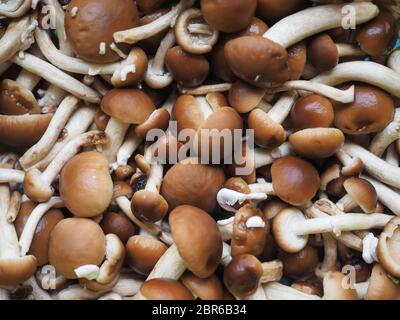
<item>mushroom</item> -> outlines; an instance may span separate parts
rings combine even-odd
[[[52,161],[43,172],[42,172],[35,168],[29,169],[26,174],[24,180],[24,191],[29,198],[34,201],[44,202],[50,199],[54,192],[53,188],[51,185],[53,181],[67,162],[78,152],[81,147],[99,144],[103,144],[107,141],[104,132],[98,131],[90,131],[76,137],[70,141],[58,155]]]
[[[24,15],[30,10],[32,5],[33,5],[31,0],[19,0],[11,1],[7,0],[2,2],[0,8],[0,15],[9,18],[18,18]]]
[[[382,266],[387,272],[395,277],[400,277],[400,269],[397,250],[398,246],[397,246],[399,234],[399,230],[400,218],[396,217],[389,221],[380,235],[379,238],[377,249],[378,260]]]
[[[262,88],[252,86],[240,80],[236,80],[233,84],[230,85],[228,96],[229,102],[233,108],[240,113],[246,113],[251,111],[256,108],[262,109],[268,107],[269,111],[272,107],[270,107],[264,99],[266,94],[266,90]]]
[[[317,218],[306,220],[302,212],[295,208],[288,208],[281,211],[274,219],[272,223],[272,231],[275,239],[280,247],[287,252],[294,253],[299,251],[304,248],[307,243],[309,234],[332,232],[351,231],[358,230],[365,230],[373,228],[382,228],[394,217],[389,215],[374,213],[368,215],[352,213],[321,218]]]
[[[284,285],[278,282],[271,282],[263,285],[263,287],[267,300],[318,300],[322,299],[319,296],[310,294],[303,293],[303,292],[289,286]]]
[[[187,270],[180,279],[184,286],[188,288],[194,297],[195,299],[206,300],[223,300],[223,287],[221,282],[215,274],[207,278],[202,278],[198,277],[191,272]]]
[[[76,109],[78,106],[79,100],[72,95],[68,95],[59,106],[54,114],[46,131],[38,142],[27,151],[24,154],[19,161],[21,165],[25,170],[31,167],[40,160],[44,158],[49,152],[57,140],[61,132],[71,115]]]
[[[352,157],[341,148],[337,151],[335,155],[342,164],[343,166],[340,172],[342,176],[346,177],[350,176],[357,175],[360,173],[364,170],[364,164],[360,158],[358,157]]]
[[[337,257],[338,245],[337,240],[332,236],[334,235],[327,233],[322,234],[322,235],[324,243],[324,257],[322,263],[320,263],[314,271],[316,276],[323,279],[328,271],[329,271],[336,266],[337,262]]]
[[[259,17],[268,22],[272,24],[280,20],[285,17],[290,15],[304,8],[306,3],[302,0],[286,0],[283,2],[279,2],[272,0],[258,0],[256,13]]]
[[[378,156],[382,156],[383,154],[389,146],[389,145],[400,138],[400,121],[394,118],[394,121],[390,122],[384,129],[376,134],[372,140],[369,149],[372,153]]]
[[[325,276],[323,280],[324,295],[323,298],[325,300],[359,300],[357,295],[356,290],[351,287],[346,287],[343,285],[346,280],[346,276],[342,273],[338,271],[328,271]]]
[[[187,52],[194,54],[204,54],[210,52],[218,40],[219,33],[205,22],[200,9],[191,8],[182,12],[177,19],[175,25],[175,32],[177,43]]]
[[[0,167],[0,183],[22,183],[24,180],[25,174],[23,171],[14,169],[11,169]]]
[[[283,271],[284,275],[289,277],[300,278],[308,275],[313,272],[316,268],[319,261],[318,257],[317,250],[310,246],[306,246],[298,252],[294,253],[287,253],[282,250],[279,251],[278,256],[278,260],[282,261],[283,267]]]
[[[191,293],[183,284],[176,280],[170,279],[164,279],[160,278],[158,279],[150,279],[145,281],[141,287],[139,292],[135,298],[135,299],[146,300],[193,300],[193,296]]]
[[[126,244],[130,237],[136,233],[136,228],[134,224],[124,215],[119,213],[111,212],[106,212],[103,217],[102,222],[101,220],[100,226],[105,234],[109,234],[110,233],[114,234],[119,237],[122,243]]]

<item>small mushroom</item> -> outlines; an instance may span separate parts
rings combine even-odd
[[[136,233],[136,228],[134,224],[124,215],[119,213],[111,212],[106,212],[103,217],[102,222],[101,220],[100,226],[105,234],[111,233],[117,235],[121,241],[124,245],[129,239],[132,236]]]
[[[281,260],[283,264],[283,273],[287,276],[296,278],[300,278],[306,276],[314,271],[319,261],[318,257],[317,250],[310,246],[307,246],[298,252],[294,253],[287,253],[282,250],[279,251],[278,256],[279,260]]]
[[[144,282],[140,289],[140,298],[144,300],[193,300],[193,296],[191,293],[183,284],[176,280],[168,279],[160,279],[151,279]]]
[[[381,265],[387,272],[395,277],[400,277],[400,266],[398,256],[398,252],[399,232],[400,218],[396,217],[387,223],[382,233],[380,234],[377,249],[378,258]]]
[[[180,280],[184,285],[186,287],[190,290],[195,299],[206,300],[223,300],[223,287],[221,282],[215,274],[207,278],[200,278],[196,276],[192,273],[187,270],[182,276]]]

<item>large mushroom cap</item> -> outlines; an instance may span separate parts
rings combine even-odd
[[[63,168],[60,175],[60,194],[66,207],[75,215],[79,217],[94,217],[104,212],[110,204],[113,193],[113,183],[108,168],[108,162],[104,156],[97,152],[83,152],[75,156],[70,160],[66,164]]]
[[[206,278],[210,276],[214,273],[220,262],[222,251],[222,240],[220,232],[216,223],[205,211],[195,207],[187,205],[183,205],[176,208],[170,213],[169,222],[172,234],[179,253],[188,269],[201,278]]]
[[[169,279],[152,279],[144,282],[140,288],[140,292],[146,299],[151,300],[193,300],[193,296],[187,288],[180,282],[175,280]]]
[[[226,43],[225,48],[225,56],[230,67],[236,76],[247,82],[256,86],[270,88],[277,87],[290,79],[290,71],[288,63],[288,53],[281,45],[261,36],[247,36],[234,39]]]
[[[164,198],[158,193],[145,190],[139,190],[133,194],[131,205],[132,211],[137,218],[143,221],[148,222],[156,222],[163,219],[168,212],[168,204]]]
[[[334,112],[334,122],[335,126],[347,134],[367,134],[381,131],[392,121],[394,114],[394,103],[392,98],[389,94],[382,90],[373,86],[365,84],[355,84],[355,100],[350,103],[344,104],[337,102],[333,102]],[[348,84],[341,87],[344,89],[348,87]]]
[[[94,0],[73,0],[69,3],[65,18],[65,26],[68,39],[76,55],[92,63],[109,63],[122,59],[110,46],[113,42],[113,34],[118,31],[129,29],[138,26],[139,22],[138,11],[134,2],[130,0],[119,0],[117,6],[114,0],[104,0],[100,1]],[[104,44],[105,52],[100,48]]]
[[[319,34],[312,39],[309,44],[307,50],[307,55],[311,63],[318,71],[322,72],[330,70],[334,68],[338,64],[339,60],[339,53],[336,45],[332,39],[328,34]]]
[[[228,95],[229,103],[234,109],[240,113],[246,113],[254,109],[261,101],[265,94],[265,89],[260,88],[252,86],[240,80],[233,83]]]
[[[105,236],[99,225],[90,219],[78,218],[69,218],[63,220],[57,224],[50,235],[49,250],[49,258],[50,264],[54,266],[58,274],[70,279],[76,279],[77,277],[74,270],[79,267],[86,265],[100,265],[104,258],[105,254]]]
[[[35,257],[30,255],[19,258],[13,259],[0,259],[0,285],[9,286],[14,286],[19,284],[25,281],[31,277],[35,272],[37,268],[37,261]]]
[[[368,213],[372,213],[376,209],[377,205],[378,198],[377,193],[373,185],[368,181],[364,179],[352,177],[345,180],[343,185],[346,191],[361,208],[364,212]]]
[[[36,257],[38,266],[41,266],[48,263],[48,254],[49,242],[50,234],[57,223],[61,221],[64,217],[63,213],[58,209],[51,209],[40,219],[35,230],[34,236],[28,253]],[[14,223],[18,238],[20,237],[24,229],[25,225],[29,218],[33,210],[37,205],[31,201],[22,203],[16,219]]]
[[[284,201],[296,206],[304,205],[314,197],[320,185],[320,178],[317,170],[308,162],[300,158],[292,156],[287,156],[274,161],[271,169],[273,188],[277,196]]]
[[[387,272],[396,277],[400,277],[400,218],[395,217],[386,225],[383,231],[380,235],[378,243],[377,252],[379,261],[382,266]]]
[[[197,164],[183,163],[178,163],[168,170],[164,177],[161,189],[161,195],[165,198],[169,205],[170,209],[174,209],[180,205],[187,204],[195,206],[211,213],[217,205],[216,199],[216,195],[223,185],[225,181],[225,175],[222,168],[214,166]]]
[[[129,239],[132,236],[136,233],[136,228],[132,221],[128,219],[126,215],[119,213],[112,212],[108,212],[103,215],[103,218],[100,225],[106,235],[110,233],[117,235],[121,241],[124,245]]]
[[[146,121],[155,109],[154,103],[151,99],[143,90],[137,89],[112,89],[103,98],[101,104],[101,109],[110,116],[124,123],[133,124],[140,124]]]
[[[257,0],[201,0],[201,8],[204,18],[213,28],[223,32],[235,32],[244,29],[251,21],[257,6]]]

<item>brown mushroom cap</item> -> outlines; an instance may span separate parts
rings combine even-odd
[[[210,54],[210,62],[211,72],[218,78],[224,81],[229,82],[233,82],[236,78],[236,77],[229,66],[226,60],[224,51],[225,45],[228,40],[220,36],[219,42],[213,47],[213,51]]]
[[[253,155],[247,143],[243,141],[241,149],[241,160],[237,164],[235,157],[233,160],[233,164],[228,165],[228,169],[231,176],[239,176],[248,184],[256,182],[256,175],[255,160]],[[250,173],[246,174],[243,171],[241,172],[238,170],[243,170]]]
[[[329,99],[319,95],[315,94],[311,94],[300,98],[296,101],[295,105],[292,107],[290,117],[291,115],[291,122],[293,126],[296,130],[300,130],[308,128],[313,128],[320,127],[318,128],[328,127],[331,125],[334,119],[334,113],[333,109],[332,104]]]
[[[252,17],[252,18],[248,26],[242,30],[238,32],[233,34],[229,34],[225,35],[227,38],[232,39],[237,37],[250,36],[258,35],[261,36],[268,30],[268,27],[266,23],[262,20],[256,17]]]
[[[224,51],[228,64],[235,75],[245,81],[256,86],[270,88],[277,87],[286,81],[290,79],[290,71],[288,61],[288,53],[281,45],[261,36],[246,36],[231,40],[226,43]]]
[[[258,0],[257,15],[262,19],[266,21],[270,24],[272,24],[283,18],[292,14],[306,7],[306,1],[302,0]]]
[[[126,254],[127,262],[131,268],[140,274],[145,275],[149,275],[157,262],[167,249],[166,245],[160,241],[151,237],[138,235],[136,235],[131,237],[128,241],[126,245]]]
[[[396,27],[396,23],[392,13],[382,8],[380,8],[379,14],[373,19],[368,22],[364,25],[357,29],[357,34],[356,39],[361,49],[368,54],[372,56],[378,56],[387,55],[392,49],[394,47],[397,36],[398,31]]]
[[[110,204],[113,193],[113,183],[108,168],[108,161],[103,155],[97,152],[83,152],[75,156],[70,160],[66,164],[63,168],[60,175],[60,194],[66,207],[75,215],[79,217],[94,217],[104,212]]]
[[[188,269],[201,278],[206,278],[210,276],[214,273],[220,262],[222,251],[222,240],[220,232],[216,223],[205,211],[195,207],[187,205],[183,205],[176,208],[170,213],[169,222],[173,238],[177,247],[179,253]]]
[[[22,85],[10,79],[6,79],[1,82],[0,88],[0,113],[6,115],[20,115],[28,113],[40,113],[40,109],[36,100],[32,92],[26,88]]]
[[[63,213],[58,209],[51,209],[40,219],[35,230],[33,239],[29,250],[29,254],[35,256],[37,261],[38,266],[45,265],[48,261],[48,254],[49,242],[50,234],[57,223],[63,219],[64,217]],[[30,201],[22,203],[16,219],[14,222],[15,227],[18,238],[20,237],[24,229],[26,223],[36,204]]]
[[[391,219],[382,232],[379,237],[378,245],[377,249],[377,253],[379,261],[382,266],[387,272],[396,277],[400,277],[400,226],[400,217],[396,217]]]
[[[112,212],[108,212],[103,215],[103,218],[100,224],[104,234],[108,234],[112,233],[118,236],[122,243],[126,243],[130,237],[134,235],[136,231],[135,225],[123,214]]]
[[[327,158],[333,155],[344,143],[345,138],[343,133],[339,129],[333,128],[311,128],[298,131],[290,135],[289,140],[296,154],[308,158]]]
[[[304,205],[314,197],[320,185],[320,178],[317,170],[308,162],[295,156],[287,156],[274,161],[271,169],[272,175],[272,180],[273,188],[277,196],[284,201],[296,206]]]
[[[37,268],[37,261],[35,257],[31,255],[20,257],[13,259],[0,259],[0,285],[9,286],[16,286],[27,280],[32,276],[33,276]]]
[[[145,190],[138,190],[133,196],[131,202],[131,206],[133,214],[140,220],[147,222],[156,222],[164,218],[164,217],[168,212],[168,204],[166,200],[158,193]]]
[[[345,275],[338,271],[328,271],[325,276],[323,282],[324,294],[323,299],[328,300],[358,300],[357,292],[349,286],[349,288],[343,286],[343,283],[348,283],[345,278]]]
[[[161,193],[168,203],[171,210],[183,204],[187,204],[195,206],[211,213],[215,208],[217,204],[216,199],[216,195],[223,185],[225,181],[225,175],[223,169],[216,166],[185,163],[177,163],[165,174],[161,188]]]
[[[263,274],[263,270],[261,262],[254,256],[249,254],[244,254],[237,256],[233,257],[231,261],[225,269],[223,277],[224,283],[226,287],[234,296],[239,297],[245,297],[250,295],[255,292],[258,286],[260,280]]]
[[[161,109],[156,109],[149,117],[146,121],[139,125],[135,128],[135,133],[139,135],[140,136],[145,137],[150,130],[155,129],[160,129],[165,130],[167,129],[169,124],[170,116],[169,112],[164,108],[159,108]]]
[[[49,258],[50,264],[54,266],[58,274],[70,279],[76,279],[75,269],[84,265],[100,265],[104,258],[105,254],[105,236],[99,225],[90,219],[78,218],[69,218],[61,221],[57,224],[50,235],[49,248]]]
[[[390,279],[385,271],[380,264],[375,264],[372,270],[371,275],[369,286],[367,292],[365,299],[368,300],[397,300],[399,296],[400,290],[400,286],[394,283],[392,279]]]
[[[166,1],[167,0],[136,0],[136,3],[141,13],[147,14],[152,13],[163,5]]]
[[[238,177],[234,177],[227,179],[224,185],[225,188],[230,189],[236,191],[240,193],[249,194],[251,191],[248,185],[242,178]]]
[[[146,39],[141,40],[138,44],[139,44],[139,46],[143,48],[146,52],[154,54],[157,50],[162,40],[168,32],[168,28],[165,29],[156,34]],[[155,11],[152,11],[144,16],[140,18],[139,23],[140,26],[142,26],[150,23],[156,20],[165,14],[168,13],[168,9],[166,9],[162,8]],[[137,2],[138,7],[139,7],[139,3]]]
[[[309,44],[307,50],[307,55],[312,65],[320,72],[328,71],[335,67],[338,63],[339,59],[339,54],[336,45],[328,34],[319,34],[312,39]]]
[[[392,121],[394,114],[394,103],[392,97],[384,91],[376,87],[364,84],[355,84],[355,102],[344,104],[337,102],[333,102],[334,112],[335,117],[334,122],[335,126],[347,134],[364,134],[373,133],[381,131]],[[343,85],[342,89],[347,88],[349,85]]]
[[[265,202],[265,203],[262,208],[263,213],[266,219],[268,220],[272,220],[277,214],[288,206],[286,203],[278,199],[273,199],[273,200]]]
[[[290,71],[290,80],[299,80],[303,72],[304,68],[307,58],[307,50],[306,46],[304,42],[300,42],[292,46],[287,49],[288,55],[288,63]]]
[[[265,94],[265,89],[260,88],[252,86],[240,80],[235,81],[229,91],[228,95],[229,103],[237,112],[242,113],[246,113],[254,109],[260,102]]]
[[[378,198],[377,193],[373,185],[369,181],[359,178],[353,177],[345,180],[344,185],[345,190],[362,209],[365,213],[373,213],[377,205]]]
[[[98,130],[100,130],[104,131],[106,129],[109,119],[110,121],[110,116],[109,116],[105,113],[99,108],[100,109],[97,109],[94,120],[94,122]]]
[[[206,58],[202,55],[198,55],[190,53],[185,52],[180,46],[175,46],[175,47],[168,49],[165,59],[165,63],[168,69],[178,84],[184,87],[191,87],[198,86],[204,82],[208,75],[209,71],[209,64]]]
[[[189,290],[181,283],[178,281],[170,279],[151,279],[143,283],[140,289],[140,293],[149,300],[193,300],[193,297]]]
[[[243,254],[250,254],[257,256],[261,254],[264,248],[267,235],[269,231],[269,225],[260,209],[250,204],[246,204],[235,213],[231,244],[231,255],[235,256]],[[265,223],[264,227],[247,227],[246,222],[253,217],[258,217]]]
[[[194,275],[192,272],[186,271],[181,277],[180,279],[185,286],[190,290],[194,297],[203,300],[222,300],[224,295],[223,291],[223,287],[218,277],[214,274],[207,278],[200,278]]]
[[[354,256],[342,263],[345,264],[352,266],[355,270],[356,274],[356,281],[357,283],[366,281],[370,278],[371,272],[371,265],[366,263],[362,258],[363,257]]]
[[[207,23],[219,31],[226,32],[237,32],[247,27],[254,15],[257,5],[257,0],[201,0],[201,10]]]
[[[296,253],[287,253],[282,250],[279,251],[278,258],[282,261],[283,265],[283,271],[286,276],[295,277],[301,277],[306,275],[314,271],[317,266],[319,261],[318,256],[317,250],[310,246],[307,246],[300,251]]]
[[[108,115],[124,123],[131,124],[140,124],[146,121],[155,109],[153,102],[151,99],[143,90],[130,88],[131,89],[112,89],[104,96],[101,102],[101,109]]]
[[[70,44],[76,55],[92,63],[108,63],[120,60],[120,56],[115,51],[110,48],[111,43],[113,43],[113,34],[116,32],[136,27],[139,23],[138,11],[134,2],[130,0],[122,0],[118,1],[118,7],[113,0],[104,0],[100,1],[94,0],[71,0],[68,6],[65,16],[65,27],[67,36]],[[105,43],[106,50],[104,55],[100,54],[100,42]],[[78,9],[75,16],[71,13],[74,7]]]
[[[40,140],[47,128],[52,118],[53,114],[27,114],[23,115],[15,116],[4,115],[0,115],[0,141],[6,145],[18,147],[30,147]]]

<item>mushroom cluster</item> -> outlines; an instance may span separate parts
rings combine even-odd
[[[59,300],[314,300],[400,300],[400,48],[396,48],[400,11],[387,1],[303,0],[69,0],[0,1],[0,268],[0,299]],[[343,15],[350,6],[352,17]]]

